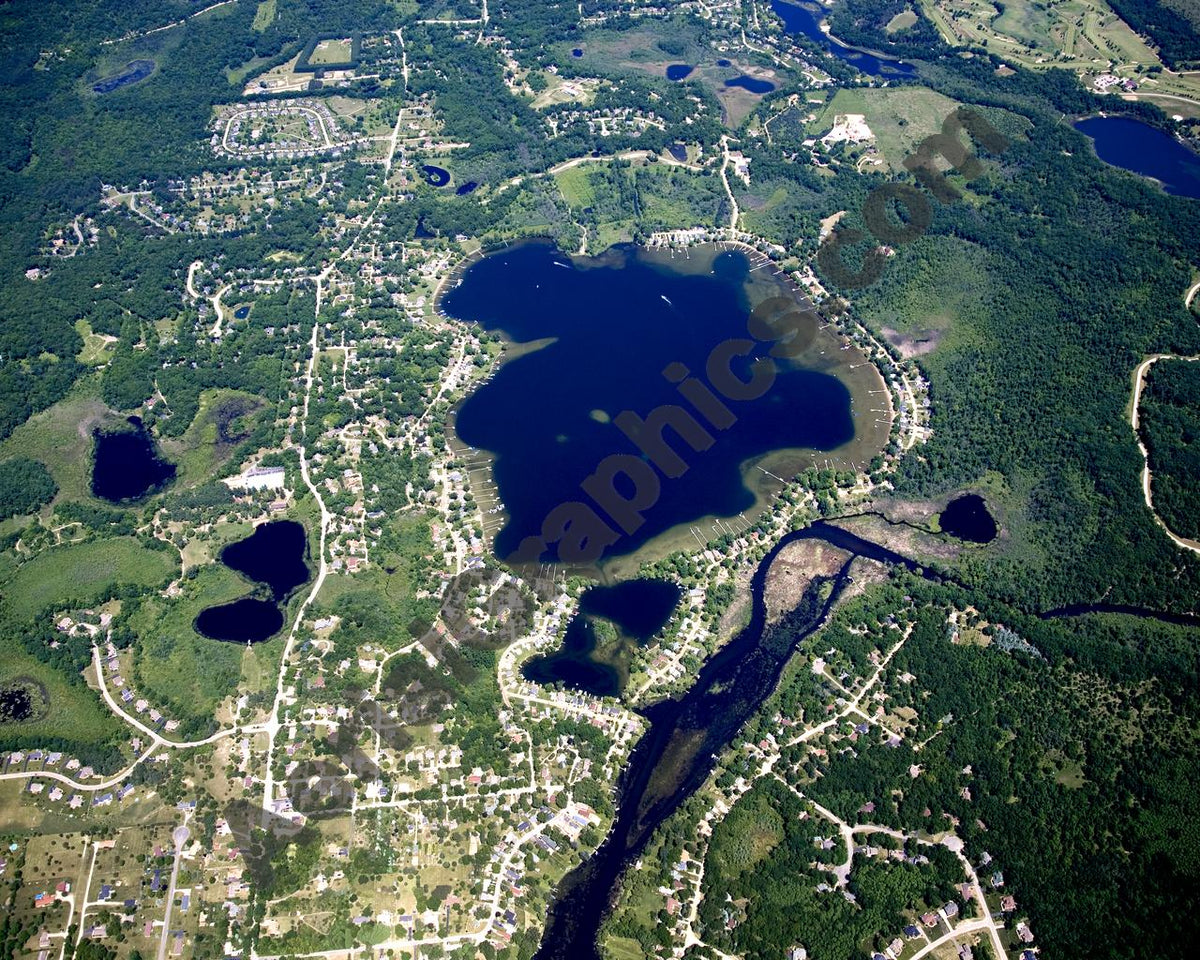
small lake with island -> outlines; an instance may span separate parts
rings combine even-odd
[[[435,187],[441,187],[450,183],[451,177],[450,173],[443,168],[432,165],[422,165],[421,170],[427,181],[431,185]]]
[[[251,535],[228,545],[221,551],[219,559],[224,565],[267,589],[270,599],[252,595],[202,610],[194,622],[196,631],[208,638],[227,642],[255,643],[264,641],[277,634],[284,624],[283,608],[291,593],[309,580],[311,572],[306,562],[307,538],[303,525],[293,520],[278,520],[259,525]]]
[[[629,475],[612,474],[612,495],[627,499],[659,485],[650,500],[603,551],[603,559],[630,556],[665,534],[660,552],[697,544],[752,523],[751,514],[772,500],[786,478],[811,465],[866,464],[886,443],[891,421],[883,380],[874,365],[813,314],[800,315],[798,291],[756,252],[710,245],[677,252],[620,246],[594,258],[572,258],[545,241],[517,245],[472,263],[438,304],[449,315],[502,333],[516,345],[493,376],[460,404],[450,424],[452,443],[482,451],[506,512],[491,546],[500,558],[577,562],[548,545],[528,553],[571,505],[592,501],[583,485],[611,455],[658,466],[661,473],[638,467],[646,482],[640,488]],[[714,375],[735,392],[751,380],[772,343],[747,337],[750,309],[800,319],[790,359],[777,359],[769,388],[722,401],[704,383]],[[461,448],[460,455],[479,463],[480,454]]]
[[[1160,182],[1167,193],[1181,197],[1200,198],[1200,156],[1186,144],[1164,131],[1132,118],[1120,116],[1096,116],[1077,121],[1073,126],[1092,140],[1097,156],[1106,163]]]

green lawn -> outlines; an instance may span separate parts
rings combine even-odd
[[[130,584],[152,587],[161,583],[178,569],[178,558],[174,552],[147,549],[133,537],[119,537],[50,548],[20,565],[0,586],[14,613],[21,618],[30,617],[51,606],[66,607],[89,603],[117,584]]]
[[[257,7],[254,19],[252,23],[252,29],[258,32],[264,31],[275,20],[277,0],[261,0]]]
[[[308,59],[308,63],[315,66],[344,64],[350,62],[351,54],[351,41],[347,39],[332,39],[319,41]]]
[[[578,166],[567,169],[555,174],[555,179],[566,203],[573,208],[591,206],[595,198],[594,191],[589,178],[588,164]]]

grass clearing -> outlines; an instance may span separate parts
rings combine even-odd
[[[50,548],[17,567],[10,577],[0,585],[15,614],[23,618],[32,616],[51,606],[62,608],[87,604],[116,585],[133,584],[149,588],[160,584],[178,570],[178,562],[174,552],[148,549],[133,537],[115,537]]]
[[[592,205],[595,199],[594,191],[589,178],[588,168],[585,164],[560,171],[554,175],[555,180],[566,203],[572,207],[587,207]]]
[[[604,942],[606,954],[616,960],[644,960],[645,954],[638,942],[630,937],[608,937]]]
[[[959,105],[956,101],[927,88],[912,86],[895,88],[839,90],[814,122],[809,125],[810,134],[820,135],[830,131],[837,115],[862,114],[874,135],[876,144],[891,170],[896,171],[903,169],[903,161],[925,137],[940,132],[944,121]]]
[[[918,22],[918,15],[911,9],[907,9],[895,15],[888,23],[885,28],[885,32],[889,35],[893,35],[902,31],[910,28]]]
[[[22,455],[43,462],[50,471],[60,490],[60,499],[90,499],[90,477],[92,453],[91,430],[111,414],[108,408],[98,397],[98,381],[94,378],[85,378],[78,381],[66,398],[37,414],[16,429],[0,446],[0,459]]]
[[[75,328],[85,343],[76,358],[81,363],[89,365],[102,365],[106,363],[112,358],[118,338],[94,332],[86,318],[81,318],[75,322]]]
[[[308,63],[314,66],[347,64],[352,60],[352,42],[348,37],[340,39],[328,39],[319,41],[308,58]]]
[[[277,0],[261,0],[257,7],[254,19],[251,26],[254,31],[259,32],[265,31],[275,18],[276,12]]]

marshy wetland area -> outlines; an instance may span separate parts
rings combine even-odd
[[[619,247],[593,258],[567,256],[546,242],[511,247],[473,262],[445,292],[438,306],[451,316],[498,332],[516,346],[490,379],[462,402],[452,422],[454,441],[477,479],[494,481],[500,509],[487,517],[492,548],[498,557],[566,562],[620,580],[647,560],[751,526],[789,478],[809,467],[859,471],[885,448],[894,417],[887,385],[874,363],[818,313],[806,311],[804,298],[761,253],[732,245],[712,244],[680,250]],[[551,548],[555,526],[574,512],[592,522],[604,550],[586,558],[572,553],[564,537],[561,553]],[[622,514],[617,519],[594,508],[608,504]],[[787,332],[775,343],[770,323]],[[497,299],[497,288],[521,295]]]

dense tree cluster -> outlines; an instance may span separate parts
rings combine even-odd
[[[12,458],[0,462],[0,519],[6,519],[14,515],[31,513],[54,498],[59,488],[42,462],[26,458]]]
[[[1140,430],[1150,456],[1155,510],[1173,532],[1182,537],[1200,540],[1200,368],[1195,363],[1161,360],[1149,370],[1140,405]]]

